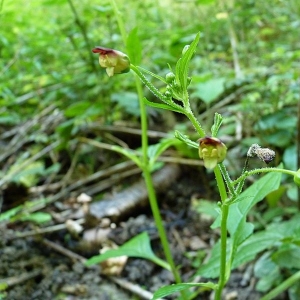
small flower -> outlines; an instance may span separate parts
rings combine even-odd
[[[213,169],[217,164],[217,163],[221,163],[225,158],[227,153],[227,148],[224,143],[221,142],[218,138],[210,137],[206,137],[199,139],[199,157],[203,159],[204,161],[204,166],[209,169]]]
[[[99,63],[101,67],[106,68],[106,71],[109,77],[113,76],[115,74],[127,73],[130,69],[130,61],[127,55],[117,50],[97,46],[91,51],[94,53],[99,53]]]

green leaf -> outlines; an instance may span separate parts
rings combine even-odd
[[[91,105],[91,103],[87,101],[82,101],[80,102],[72,103],[69,107],[65,109],[65,116],[70,117],[74,117],[79,116],[85,114],[85,112]]]
[[[200,275],[207,278],[215,278],[219,277],[220,273],[220,239],[212,248],[209,261],[205,264],[204,264],[197,270],[196,275]],[[231,241],[232,240],[228,239],[227,250],[227,258],[229,254],[229,249],[231,245]]]
[[[240,195],[238,199],[241,197],[243,200],[230,205],[228,219],[228,230],[232,238],[228,240],[227,251],[227,257],[230,253],[229,261],[233,261],[232,268],[255,258],[256,254],[270,246],[282,236],[273,232],[272,232],[265,236],[264,234],[255,236],[256,240],[252,237],[248,238],[253,232],[253,224],[246,222],[246,217],[251,208],[258,202],[260,201],[270,192],[277,189],[280,183],[281,175],[280,173],[269,173],[257,181]],[[219,271],[220,267],[219,263],[220,255],[220,244],[216,243],[212,250],[210,260],[198,270],[197,274],[210,278],[215,278],[219,276]],[[220,225],[220,215],[211,227],[216,228]]]
[[[142,162],[136,154],[137,153],[133,150],[127,148],[123,148],[119,146],[113,146],[112,145],[111,150],[119,153],[127,157],[132,160],[132,161],[136,163],[136,165],[140,167],[142,166]]]
[[[5,212],[0,214],[0,222],[3,221],[9,220],[23,209],[23,205],[18,205],[20,206],[17,206]]]
[[[176,104],[171,106],[171,103],[170,105],[166,104],[152,102],[148,100],[144,97],[144,101],[146,105],[156,108],[162,109],[164,110],[168,110],[180,113],[183,113],[184,111],[178,104],[178,109]]]
[[[285,268],[294,269],[292,268],[300,269],[300,262],[299,258],[300,256],[300,247],[289,243],[288,243],[286,244],[285,244],[272,255],[272,258],[274,262],[281,267]]]
[[[200,37],[200,33],[197,33],[197,34],[194,40],[186,51],[183,55],[178,61],[176,65],[176,75],[175,73],[177,83],[181,88],[182,91],[186,91],[188,83],[187,82],[188,77],[189,63],[195,51],[199,41]]]
[[[40,224],[45,223],[51,221],[52,218],[50,214],[49,213],[39,212],[34,212],[36,213],[32,213],[25,215],[21,215],[21,216],[16,218],[14,221],[18,219],[18,220],[23,221],[29,221],[34,222]]]
[[[224,92],[224,88],[225,78],[217,78],[215,79],[211,79],[207,81],[202,83],[198,83],[196,86],[196,91],[191,95],[203,100],[206,104],[208,104],[215,100]]]
[[[159,143],[152,145],[149,146],[148,149],[149,164],[152,165],[156,162],[157,158],[168,148],[179,143],[178,139],[172,137],[170,138],[162,139]]]
[[[232,267],[234,268],[239,266],[254,259],[255,259],[256,255],[262,251],[271,247],[282,238],[281,234],[275,231],[263,231],[255,234],[250,237],[246,240],[239,246],[233,261],[233,263]]]
[[[130,240],[117,249],[108,250],[108,251],[102,254],[93,257],[86,261],[86,265],[89,266],[99,263],[108,259],[109,258],[122,256],[135,257],[143,258],[147,259],[168,270],[170,270],[168,263],[156,256],[153,252],[151,248],[149,236],[147,232],[143,232]]]
[[[136,27],[133,29],[132,29],[128,36],[126,46],[128,55],[132,64],[137,65],[138,65],[141,63],[142,53],[142,48],[140,40],[137,33],[138,33],[138,28]]]
[[[43,162],[39,161],[35,161],[30,164],[15,174],[14,175],[15,171],[19,169],[19,164],[16,164],[11,167],[7,175],[12,174],[12,180],[15,182],[21,183],[28,187],[30,187],[36,184],[36,182],[40,179],[40,175],[44,175],[44,166]],[[26,161],[25,161],[21,163],[26,163]]]
[[[114,93],[111,95],[111,99],[115,102],[117,102],[119,106],[123,108],[128,114],[135,116],[140,116],[139,103],[137,94],[132,92],[121,92],[117,93]]]
[[[271,289],[274,284],[281,282],[282,276],[279,267],[274,263],[270,257],[270,253],[268,252],[262,255],[255,264],[254,269],[254,271],[255,277],[259,278],[259,280],[256,286],[256,289],[261,292],[265,292]]]
[[[186,283],[174,284],[167,286],[165,286],[156,291],[153,296],[152,300],[155,300],[169,295],[178,292],[183,291],[192,287],[204,287],[215,290],[217,287],[217,285],[213,283],[209,282],[207,283]]]

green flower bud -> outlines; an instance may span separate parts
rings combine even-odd
[[[175,80],[175,74],[171,72],[170,72],[166,74],[166,82],[170,84]]]
[[[168,90],[165,90],[167,91],[163,94],[168,98],[172,98],[172,93]]]
[[[299,186],[300,188],[300,168],[296,173],[295,171],[294,180],[295,184]]]
[[[101,67],[106,68],[106,71],[109,77],[113,76],[115,74],[127,73],[130,69],[130,61],[127,55],[119,51],[111,49],[98,46],[97,46],[91,51],[94,53],[99,53],[99,63]]]
[[[220,163],[225,159],[227,152],[227,148],[218,138],[210,137],[206,137],[199,139],[199,157],[203,159],[204,161],[204,166],[209,169],[213,169],[218,164],[216,163]]]

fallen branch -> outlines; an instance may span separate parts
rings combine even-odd
[[[114,221],[118,220],[126,215],[130,215],[134,211],[146,206],[148,203],[148,194],[147,189],[145,183],[143,179],[134,184],[130,187],[121,192],[103,200],[91,204],[89,216],[96,219],[100,221],[104,217],[109,217]],[[180,173],[180,168],[174,164],[170,164],[165,166],[161,169],[153,174],[153,181],[154,187],[157,193],[161,192],[166,189],[178,178]]]

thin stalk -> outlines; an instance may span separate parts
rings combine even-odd
[[[190,120],[196,130],[200,136],[202,138],[206,136],[206,134],[204,130],[196,118],[193,113],[190,109],[187,109],[185,113],[186,117]]]
[[[141,136],[142,150],[143,155],[142,160],[142,169],[148,193],[149,200],[156,227],[158,231],[166,259],[172,271],[176,283],[182,283],[180,276],[173,259],[167,236],[160,213],[157,201],[156,195],[150,170],[149,166],[148,149],[148,139],[147,130],[148,128],[146,107],[144,101],[143,89],[142,88],[141,83],[137,74],[135,74],[135,82],[138,95],[140,110],[142,138]],[[118,24],[123,40],[123,41],[126,46],[126,32],[125,27],[116,3],[114,0],[111,0],[114,9]],[[187,299],[184,292],[181,293],[183,299]]]
[[[225,285],[227,280],[226,275],[228,273],[226,269],[226,265],[227,255],[226,257],[227,249],[227,222],[229,210],[229,207],[225,202],[227,198],[226,187],[220,170],[218,166],[214,167],[214,171],[216,178],[217,184],[221,198],[222,203],[221,206],[221,241],[220,254],[221,252],[220,259],[220,274],[218,284],[218,288],[215,293],[215,300],[221,300],[222,291]]]
[[[160,213],[158,205],[155,191],[149,167],[148,151],[147,120],[146,108],[143,99],[143,93],[141,84],[138,77],[135,74],[136,86],[139,100],[141,119],[142,138],[143,166],[143,173],[148,193],[150,205],[154,219],[160,238],[166,259],[171,268],[176,283],[181,283],[181,279],[173,259],[166,233]]]
[[[235,185],[244,180],[248,177],[255,174],[264,173],[274,172],[281,173],[293,176],[295,176],[296,172],[295,171],[278,168],[277,168],[265,167],[267,168],[256,169],[249,171],[245,171],[244,174],[237,179],[233,181],[232,182],[233,185]]]

